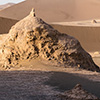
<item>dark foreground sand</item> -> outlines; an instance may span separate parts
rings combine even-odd
[[[1,75],[0,80],[0,100],[53,100],[51,99],[57,100],[57,97],[54,96],[58,93],[58,91],[54,91],[52,88],[52,87],[47,86],[49,85],[44,84],[45,80],[46,82],[48,78],[48,76],[49,78],[52,73],[43,72],[37,71],[18,71],[6,72],[2,72],[1,70],[0,75]]]
[[[84,78],[80,77],[76,75],[63,72],[53,72],[53,74],[50,78],[46,83],[51,86],[56,86],[56,89],[59,89],[60,91],[64,91],[68,90],[72,88],[78,83],[82,84],[83,88],[87,90],[87,91],[96,95],[96,96],[100,97],[100,82],[94,82]]]
[[[67,73],[61,72],[52,72],[34,71],[0,71],[0,100],[60,100],[56,95],[60,93],[69,89],[72,89],[77,83],[81,83],[83,86],[83,88],[99,97],[100,97],[100,82],[96,82],[90,81],[84,78]]]
[[[62,100],[57,98],[56,95],[65,91],[71,89],[78,83],[82,84],[83,88],[92,93],[98,97],[100,97],[100,74],[96,72],[92,72],[70,68],[68,69],[69,68],[58,67],[44,63],[38,60],[33,60],[29,62],[25,61],[22,63],[24,63],[23,65],[19,67],[17,66],[14,68],[3,70],[3,68],[0,69],[2,69],[0,72],[0,100]]]

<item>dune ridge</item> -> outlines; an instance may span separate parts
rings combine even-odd
[[[100,41],[100,33],[99,35],[100,31],[100,27],[95,27],[87,26],[89,27],[85,26],[87,27],[81,26],[74,26],[60,25],[52,25],[54,28],[63,33],[67,33],[67,34],[72,36],[79,40],[84,49],[88,51],[89,52],[91,52],[100,51],[100,45],[99,47]]]
[[[62,22],[80,20],[84,20],[91,19],[91,20],[96,18],[100,18],[100,14],[99,12],[100,8],[99,3],[100,5],[100,1],[96,0],[95,1],[93,0],[64,0],[60,1],[62,0],[53,0],[55,1],[49,0],[27,0],[23,2],[15,5],[6,9],[2,10],[1,12],[0,10],[0,16],[19,20],[25,17],[31,9],[33,6],[36,10],[37,8],[37,15],[44,19],[45,19],[46,22]]]
[[[82,46],[85,50],[89,52],[93,52],[100,51],[100,47],[99,44],[100,40],[100,36],[99,31],[100,33],[100,29],[99,25],[98,27],[92,26],[94,27],[88,26],[83,27],[85,26],[78,26],[66,25],[68,24],[64,25],[51,24],[51,26],[52,26],[60,32],[63,33],[67,33],[67,34],[72,36],[79,40]],[[11,19],[0,17],[0,23],[1,21],[0,28],[0,34],[4,34],[9,32],[10,28],[17,22],[19,21],[17,20]]]
[[[0,17],[0,34],[3,34],[8,33],[9,29],[17,22],[17,20],[6,18]]]
[[[13,3],[6,3],[8,4],[0,5],[0,10],[7,8],[15,4]]]

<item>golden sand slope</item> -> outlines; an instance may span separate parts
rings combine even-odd
[[[71,26],[57,25],[52,25],[52,26],[61,32],[66,33],[78,39],[85,50],[90,51],[100,51],[100,27],[90,27],[76,26]]]
[[[0,12],[0,16],[6,17],[14,19],[21,19],[25,17],[32,8],[33,6],[37,11],[37,15],[44,19],[46,20],[44,21],[51,22],[66,21],[79,20],[92,19],[96,18],[100,18],[100,12],[99,14],[100,6],[100,1],[98,0],[52,0],[54,1],[50,0],[27,0],[23,2],[8,8],[3,10]]]
[[[74,26],[60,25],[52,25],[52,26],[61,32],[66,33],[78,39],[80,42],[84,49],[90,52],[91,51],[100,51],[100,45],[99,47],[100,41],[100,36],[99,31],[100,33],[100,27],[96,27],[86,26],[87,27],[79,26]],[[16,20],[5,18],[0,17],[0,33],[8,33],[8,32],[12,26],[13,25],[18,21]]]
[[[0,5],[0,10],[7,8],[15,4],[13,3],[6,3],[8,4]]]
[[[18,21],[16,20],[6,18],[0,17],[0,33],[8,33],[9,30],[12,26],[13,25]]]

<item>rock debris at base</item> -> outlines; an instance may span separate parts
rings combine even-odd
[[[74,88],[70,90],[58,95],[62,100],[100,100],[100,99],[90,93],[83,89],[81,85],[79,84],[77,84]]]

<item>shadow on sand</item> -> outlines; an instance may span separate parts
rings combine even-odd
[[[65,91],[69,89],[71,89],[78,83],[82,84],[83,88],[90,92],[94,94],[98,97],[100,97],[100,84],[99,82],[95,82],[76,76],[75,76],[72,74],[70,74],[62,72],[51,72],[35,71],[0,71],[0,100],[47,100],[44,98],[46,97],[45,94],[47,94],[51,92],[49,88],[47,88],[47,85],[51,87],[53,87],[53,91]],[[38,95],[40,95],[40,98],[44,95],[43,99],[39,99],[38,99]]]
[[[77,76],[76,76],[72,74],[61,72],[54,72],[52,76],[51,76],[47,82],[44,83],[51,86],[52,86],[59,90],[63,92],[67,90],[72,89],[75,85],[79,83],[80,84],[81,84],[83,88],[87,90],[88,92],[92,93],[98,97],[100,97],[100,82],[96,82],[89,80],[88,79]]]

